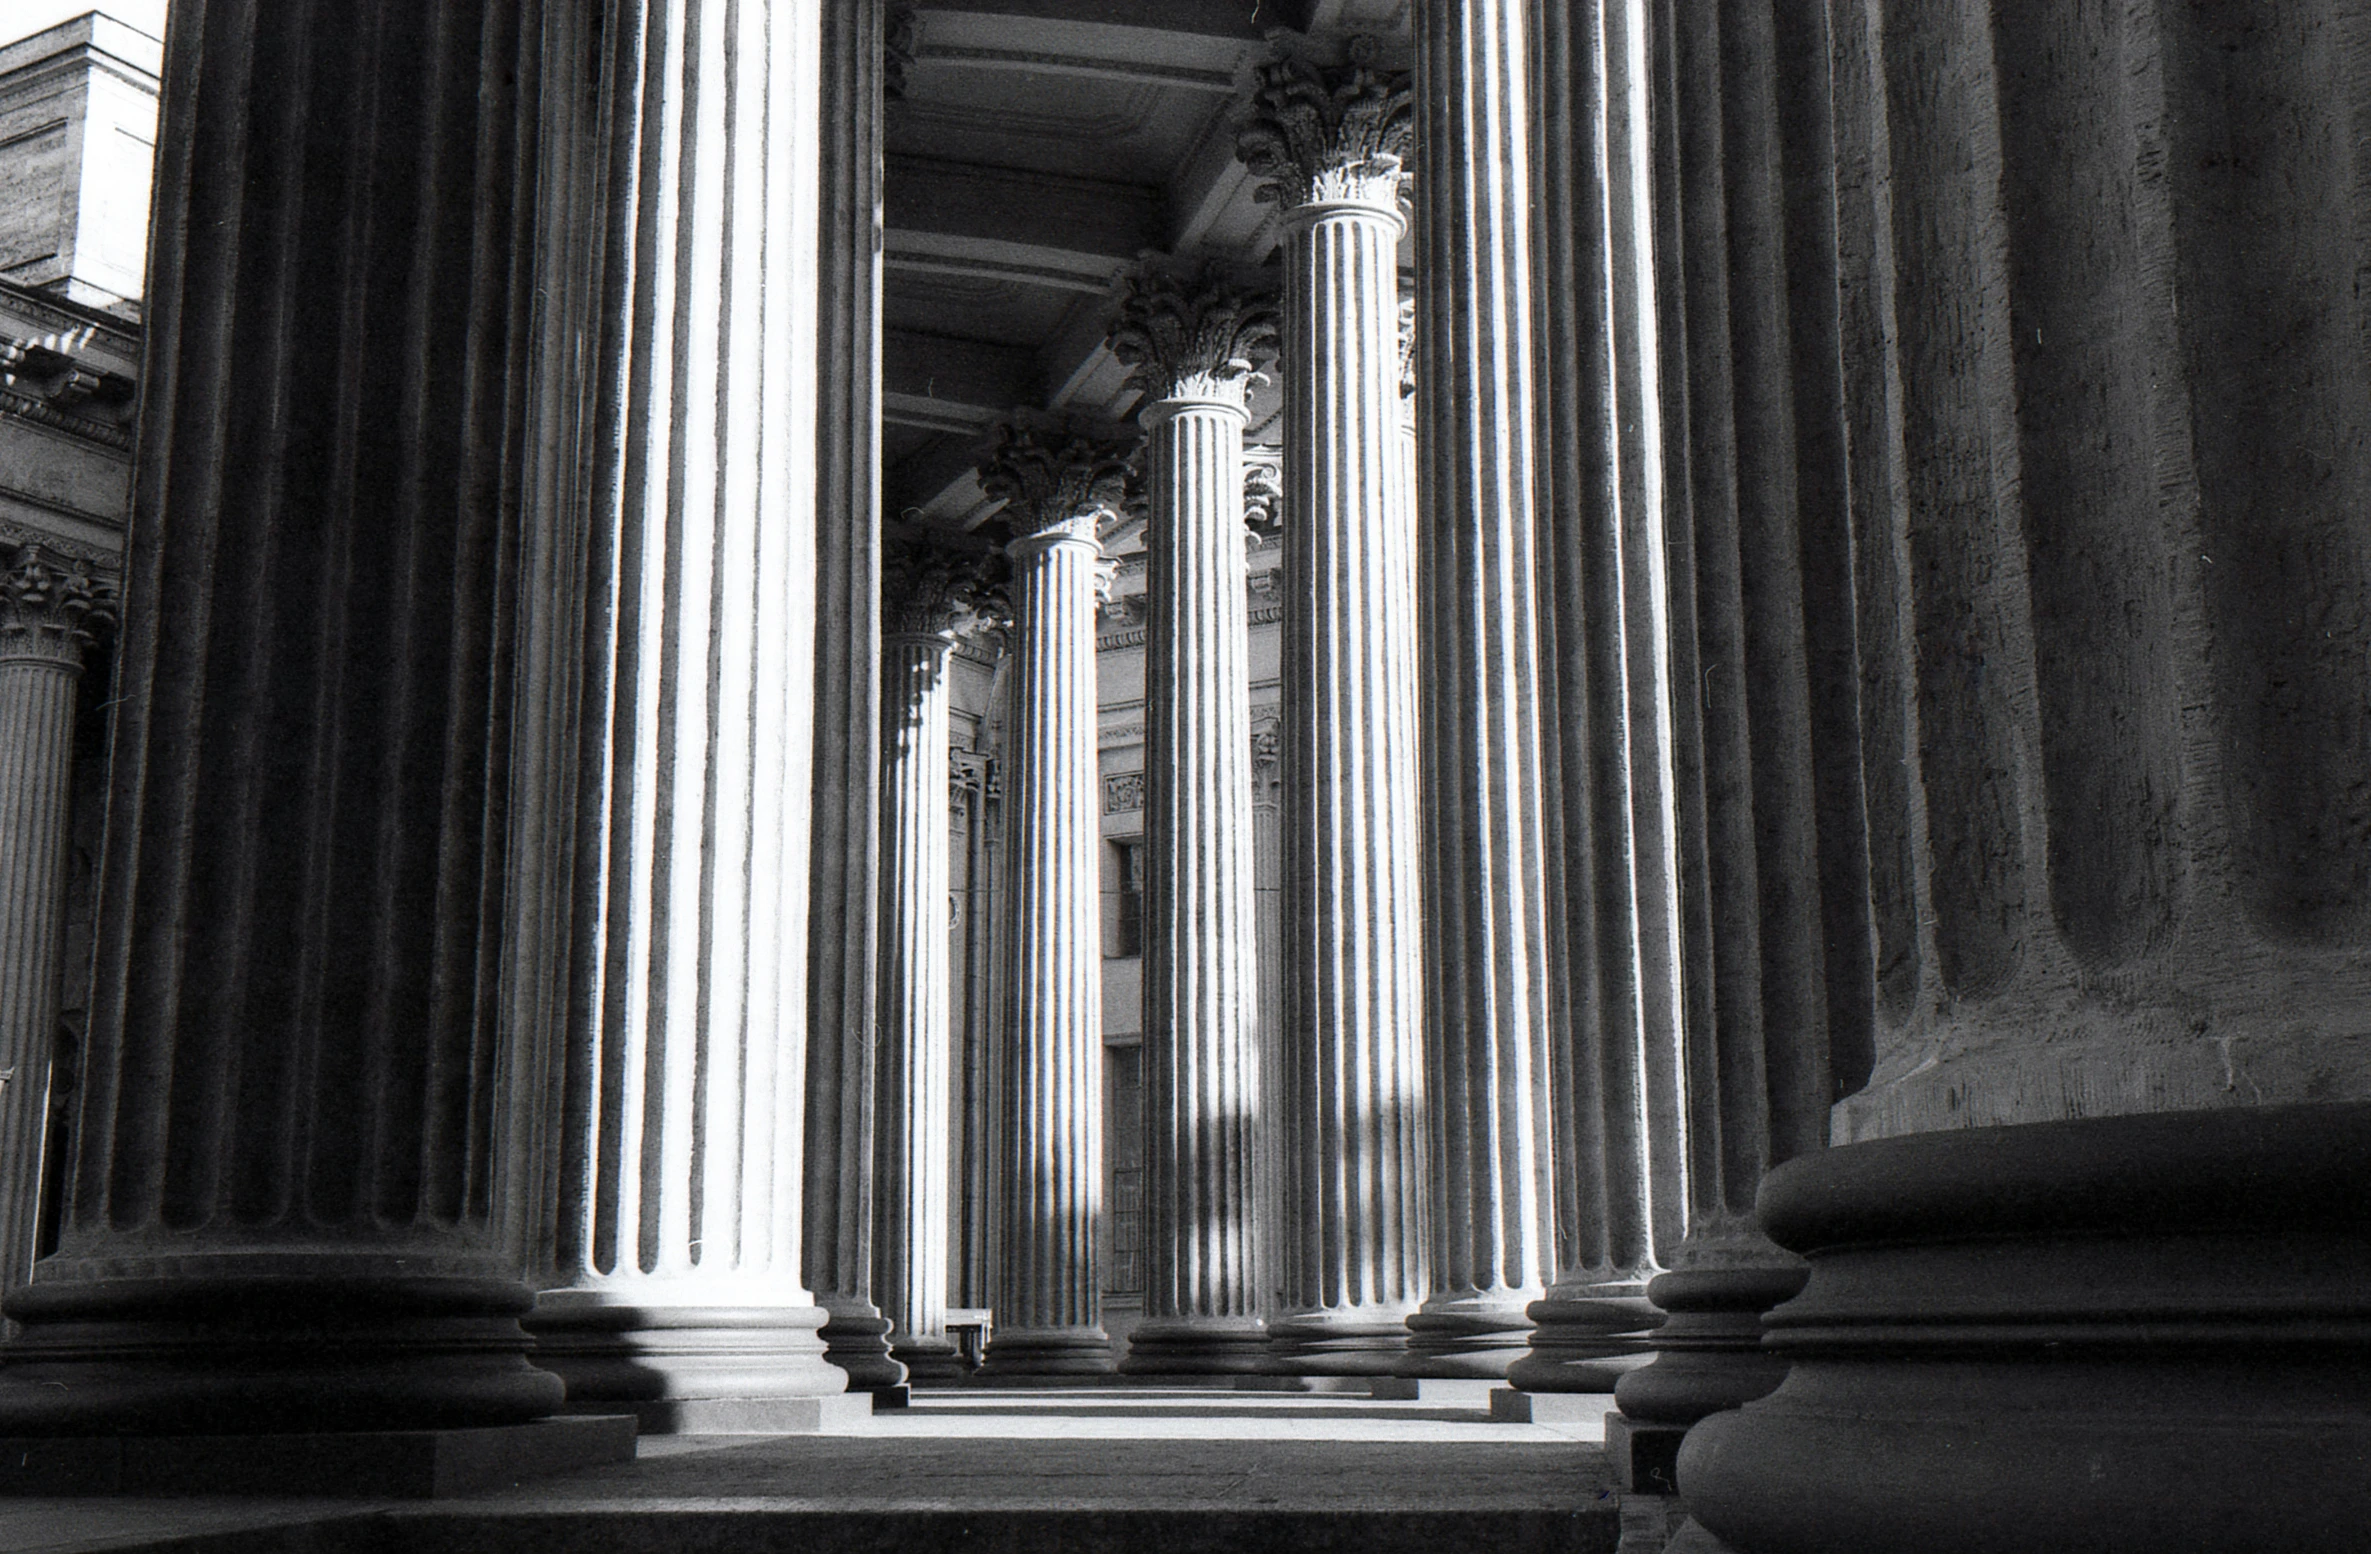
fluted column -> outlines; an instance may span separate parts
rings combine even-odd
[[[0,578],[0,1291],[23,1284],[32,1266],[39,1214],[51,1067],[56,1044],[72,823],[72,775],[77,694],[87,648],[113,621],[116,589],[111,579],[94,577],[87,566],[25,546]]]
[[[1667,490],[1655,381],[1656,329],[1642,15],[1629,6],[1584,1],[1538,8],[1537,122],[1555,129],[1535,141],[1540,285],[1558,304],[1543,311],[1537,332],[1540,446],[1536,485],[1547,553],[1554,701],[1555,854],[1561,864],[1567,1008],[1552,1059],[1557,1240],[1554,1282],[1532,1309],[1531,1353],[1508,1373],[1526,1391],[1604,1391],[1646,1359],[1637,1332],[1661,1320],[1643,1293],[1684,1232],[1687,1128],[1677,954],[1676,806],[1672,780],[1668,570],[1661,527]]]
[[[1305,1373],[1389,1373],[1405,1346],[1405,1319],[1426,1292],[1420,934],[1415,536],[1398,430],[1396,248],[1405,228],[1399,205],[1410,113],[1407,76],[1376,68],[1363,45],[1344,66],[1291,57],[1263,66],[1238,151],[1285,213],[1284,337],[1286,596],[1283,651],[1286,1047],[1290,1106],[1277,1131],[1290,1160],[1280,1315],[1270,1321],[1274,1368]]]
[[[831,1361],[849,1373],[852,1388],[878,1390],[902,1383],[904,1370],[889,1355],[890,1328],[872,1296],[876,1218],[871,1167],[877,1144],[878,843],[880,416],[884,76],[888,65],[887,0],[842,0],[819,6],[819,82],[832,132],[821,144],[818,252],[813,273],[820,303],[816,478],[819,515],[815,688],[816,777],[807,991],[812,1038],[806,1080],[805,1277],[831,1318],[823,1331]]]
[[[1838,270],[1820,211],[1835,196],[1828,154],[1802,105],[1825,102],[1825,33],[1776,22],[1770,8],[1681,0],[1651,9],[1645,86],[1654,122],[1657,293],[1672,685],[1694,689],[1674,696],[1673,751],[1686,1067],[1687,1232],[1648,1291],[1668,1318],[1653,1334],[1656,1362],[1621,1378],[1607,1438],[1625,1484],[1670,1489],[1679,1434],[1696,1421],[1769,1392],[1785,1369],[1760,1348],[1762,1314],[1801,1286],[1802,1262],[1764,1237],[1752,1219],[1756,1190],[1772,1166],[1823,1147],[1830,1100],[1865,1074],[1869,936],[1852,659],[1853,580],[1840,543],[1852,520],[1837,491],[1843,390],[1836,376]]]
[[[1012,700],[1004,769],[1008,929],[995,1099],[994,1209],[999,1224],[990,1252],[994,1329],[982,1374],[1097,1374],[1112,1369],[1109,1340],[1102,1327],[1094,1230],[1102,1180],[1101,881],[1097,805],[1095,619],[1102,556],[1096,526],[1119,502],[1134,439],[1044,423],[1009,427],[982,470],[983,489],[1003,502],[1012,527]]]
[[[1133,1372],[1253,1372],[1267,1350],[1254,1262],[1260,1086],[1242,443],[1250,375],[1275,348],[1274,302],[1211,273],[1189,278],[1150,264],[1131,279],[1111,339],[1149,404],[1140,417],[1148,432],[1150,618],[1147,632],[1145,805],[1148,860],[1144,989],[1145,1143],[1145,1311],[1121,1368]]]
[[[509,562],[542,512],[514,498],[529,410],[544,16],[535,4],[290,1],[267,7],[176,5],[166,47],[139,455],[129,534],[91,1017],[60,1243],[7,1302],[21,1328],[0,1378],[0,1433],[248,1433],[507,1424],[556,1410],[562,1383],[529,1363],[519,1318],[530,1302],[495,1194],[508,1169],[501,1127],[503,854],[519,602]]]
[[[1679,1485],[1706,1526],[1748,1551],[1909,1546],[1947,1554],[2028,1543],[2233,1550],[2342,1546],[2371,1511],[2371,1369],[2371,1219],[2353,1187],[2371,1160],[2371,704],[2371,401],[2360,132],[2371,98],[2355,6],[2001,4],[1938,9],[1892,3],[1819,12],[1827,37],[1783,7],[1766,46],[1784,130],[1834,166],[1828,189],[1789,175],[1786,214],[1832,253],[1841,481],[1804,499],[1806,513],[1847,496],[1868,847],[1873,1071],[1830,1115],[1836,1147],[1779,1165],[1760,1187],[1761,1225],[1810,1264],[1802,1293],[1769,1315],[1764,1350],[1792,1366],[1778,1390],[1689,1432]]]
[[[966,557],[918,536],[895,545],[884,562],[883,736],[880,1014],[874,1290],[892,1330],[891,1355],[918,1381],[945,1382],[962,1375],[944,1328],[949,1281],[953,997],[950,880],[949,660],[958,639],[985,622],[979,585],[984,555]]]
[[[1543,550],[1535,509],[1531,188],[1528,136],[1531,4],[1524,0],[1447,0],[1418,15],[1418,252],[1418,501],[1427,697],[1425,807],[1426,1048],[1432,1127],[1433,1292],[1411,1323],[1408,1375],[1499,1376],[1523,1354],[1531,1323],[1525,1308],[1543,1293],[1553,1244],[1554,1193],[1549,1075],[1565,1011],[1558,988],[1563,932],[1553,913],[1547,754],[1543,744],[1544,648],[1537,597]]]
[[[810,1429],[847,1380],[821,1357],[824,1313],[801,1279],[804,1104],[810,1043],[809,867],[831,778],[818,751],[818,663],[839,623],[826,607],[842,576],[820,533],[815,360],[822,320],[812,265],[828,108],[813,76],[821,25],[812,9],[695,3],[648,12],[610,35],[606,78],[617,128],[604,237],[611,253],[602,308],[600,474],[584,672],[573,1000],[558,1102],[555,1232],[535,1319],[539,1361],[567,1378],[571,1399],[631,1406],[647,1429]]]

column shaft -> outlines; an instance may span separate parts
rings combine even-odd
[[[1557,1238],[1554,1284],[1532,1310],[1531,1354],[1509,1376],[1528,1391],[1604,1390],[1645,1359],[1637,1331],[1659,1320],[1642,1291],[1684,1233],[1687,1131],[1684,1103],[1669,659],[1670,604],[1662,525],[1666,489],[1660,434],[1644,37],[1631,6],[1585,1],[1536,11],[1540,50],[1535,123],[1564,129],[1536,139],[1541,287],[1560,302],[1540,318],[1538,503],[1549,546],[1556,737],[1552,743],[1569,1017],[1558,1023],[1552,1067]]]
[[[1518,0],[1451,0],[1418,18],[1418,410],[1430,433],[1419,438],[1418,497],[1427,700],[1425,809],[1426,1055],[1432,1118],[1433,1293],[1412,1321],[1407,1374],[1495,1377],[1522,1356],[1531,1323],[1524,1309],[1543,1292],[1553,1245],[1554,1190],[1549,1076],[1564,1009],[1559,992],[1564,925],[1551,912],[1550,808],[1543,726],[1547,645],[1537,610],[1543,547],[1535,510],[1531,194],[1529,158],[1530,6]]]
[[[1283,342],[1285,603],[1282,675],[1286,1112],[1278,1131],[1288,1156],[1281,1313],[1271,1321],[1273,1367],[1303,1373],[1389,1373],[1405,1345],[1405,1318],[1426,1293],[1420,854],[1414,524],[1399,435],[1396,247],[1405,227],[1397,205],[1409,107],[1406,79],[1359,65],[1339,70],[1286,59],[1265,69],[1241,152],[1287,207]]]
[[[1253,1215],[1258,1197],[1253,1143],[1260,1097],[1245,546],[1242,510],[1244,412],[1238,391],[1229,399],[1166,398],[1149,411],[1151,496],[1146,763],[1147,844],[1151,861],[1145,974],[1146,1248],[1145,1320],[1132,1334],[1125,1370],[1257,1371],[1267,1346],[1253,1271]]]
[[[1839,1147],[1787,1162],[1762,1182],[1758,1211],[1772,1238],[1810,1260],[1804,1292],[1769,1315],[1764,1350],[1793,1365],[1775,1393],[1690,1431],[1679,1481],[1707,1527],[1745,1547],[2001,1548],[2046,1525],[2057,1543],[2258,1550],[2343,1542],[2371,1495],[2341,1464],[2371,1450],[2363,1355],[2371,1229],[2351,1181],[2371,1156],[2371,1067],[2355,1034],[2371,1001],[2371,548],[2361,516],[2371,477],[2360,127],[2371,106],[2359,8],[1995,3],[1943,10],[1888,3],[1780,13],[1730,45],[1770,75],[1789,175],[1763,181],[1795,252],[1826,246],[1839,285],[1758,289],[1756,309],[1832,321],[1835,346],[1815,359],[1848,383],[1823,431],[1842,451],[1800,512],[1847,511],[1824,546],[1850,569],[1868,847],[1862,891],[1874,923],[1871,1080],[1829,1114]],[[1812,731],[1840,715],[1809,610]]]
[[[1013,543],[1013,700],[1004,776],[1007,877],[1011,907],[1000,1076],[996,1083],[996,1239],[991,1249],[994,1329],[983,1373],[1090,1373],[1110,1370],[1109,1341],[1101,1325],[1095,1228],[1102,1169],[1101,953],[1094,624],[1100,551],[1089,522]]]
[[[810,1044],[809,880],[816,796],[833,790],[817,764],[817,634],[839,624],[821,608],[837,574],[821,549],[813,440],[819,412],[810,363],[823,325],[800,244],[814,245],[824,114],[812,72],[819,42],[813,15],[695,1],[612,34],[607,78],[616,122],[600,370],[609,378],[594,446],[606,456],[585,655],[572,1019],[558,1097],[558,1211],[537,1321],[540,1361],[567,1378],[573,1399],[631,1406],[649,1429],[809,1429],[845,1378],[821,1360],[823,1312],[801,1282],[805,1088]]]
[[[72,826],[72,780],[77,694],[89,632],[104,620],[112,587],[96,584],[82,568],[50,562],[28,547],[0,583],[0,1291],[15,1289],[30,1275],[38,1229],[52,1067],[55,1056]]]
[[[886,0],[833,0],[817,6],[819,85],[825,100],[814,282],[820,297],[816,471],[819,516],[814,675],[817,745],[808,999],[812,1044],[807,1075],[805,1276],[831,1317],[824,1331],[830,1357],[859,1389],[895,1386],[905,1375],[889,1354],[890,1329],[872,1298],[877,1061],[878,857],[880,566],[879,429],[882,267],[880,236]]]
[[[497,0],[439,6],[293,0],[269,7],[178,6],[167,42],[140,447],[129,540],[92,1016],[60,1246],[8,1302],[22,1328],[0,1386],[0,1429],[8,1433],[267,1432],[508,1423],[558,1408],[561,1382],[529,1364],[518,1318],[529,1302],[495,1197],[503,1175],[500,927],[521,529],[553,516],[514,500],[530,401],[544,18],[538,6]]]
[[[892,1354],[919,1381],[953,1380],[958,1372],[944,1326],[949,1281],[952,988],[952,944],[947,913],[950,896],[948,634],[897,633],[884,638],[882,861],[881,1054],[876,1182],[879,1204],[874,1286],[894,1335]]]

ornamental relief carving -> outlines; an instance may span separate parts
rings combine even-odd
[[[1264,182],[1257,198],[1287,207],[1344,201],[1398,207],[1406,180],[1405,162],[1413,141],[1412,77],[1405,71],[1378,69],[1379,47],[1371,38],[1352,39],[1347,63],[1335,66],[1288,54],[1256,68],[1253,94],[1238,131],[1237,153],[1247,168]]]
[[[118,600],[117,584],[81,561],[49,555],[35,545],[18,546],[6,572],[0,575],[0,656],[41,658],[79,667],[85,652],[115,623]]]

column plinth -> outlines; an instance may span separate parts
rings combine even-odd
[[[1150,615],[1147,638],[1145,1069],[1145,1309],[1121,1369],[1141,1373],[1258,1372],[1267,1352],[1254,1261],[1260,1080],[1243,483],[1247,387],[1257,359],[1273,351],[1274,304],[1211,273],[1188,279],[1150,266],[1133,279],[1111,341],[1152,402],[1140,417],[1148,433]]]
[[[1528,90],[1530,6],[1518,0],[1450,0],[1418,18],[1416,410],[1431,434],[1419,438],[1417,499],[1429,713],[1425,725],[1425,1033],[1430,1136],[1433,1293],[1411,1320],[1406,1375],[1498,1377],[1523,1356],[1555,1241],[1550,1076],[1565,1010],[1558,1000],[1564,926],[1553,918],[1549,770],[1543,727],[1548,639],[1537,613],[1543,547],[1536,519]]]
[[[500,1021],[507,766],[520,604],[506,563],[550,514],[518,501],[517,421],[528,406],[537,132],[566,89],[540,95],[546,17],[496,0],[434,8],[296,1],[266,8],[179,7],[166,45],[139,453],[128,540],[92,1003],[57,1249],[7,1301],[21,1327],[0,1377],[0,1433],[79,1435],[365,1431],[524,1423],[560,1406],[561,1382],[528,1362],[496,1078],[516,1058]],[[54,697],[62,671],[33,663],[0,671],[47,677]]]
[[[1003,1011],[994,1085],[991,1294],[995,1325],[981,1371],[983,1376],[1095,1374],[1112,1370],[1109,1336],[1102,1327],[1094,1228],[1102,1181],[1101,896],[1094,619],[1102,580],[1098,524],[1120,501],[1133,438],[1048,424],[1009,427],[982,471],[983,489],[1002,499],[1018,537],[1010,543],[1012,709],[1003,768],[1007,895],[1012,919],[1004,944]]]
[[[820,409],[799,375],[832,321],[795,299],[816,281],[788,244],[754,240],[774,210],[823,181],[826,110],[809,102],[768,156],[747,155],[749,127],[791,111],[781,70],[823,48],[821,35],[766,28],[764,13],[699,1],[613,34],[607,75],[624,177],[612,187],[598,371],[607,375],[585,641],[569,1026],[553,1102],[557,1193],[534,1327],[538,1362],[566,1379],[571,1403],[633,1410],[646,1430],[809,1429],[848,1379],[823,1358],[826,1311],[804,1284],[803,1180],[810,1029],[809,885],[816,808],[831,791],[819,729],[818,621],[848,565],[823,543],[808,443]]]
[[[1276,1130],[1285,1154],[1285,1222],[1277,1250],[1281,1307],[1270,1316],[1271,1369],[1304,1374],[1389,1374],[1405,1347],[1405,1319],[1426,1294],[1419,852],[1415,529],[1400,426],[1397,338],[1400,194],[1410,115],[1408,77],[1357,61],[1338,66],[1288,58],[1262,67],[1239,153],[1284,210],[1284,639],[1281,647],[1283,775],[1284,1114]]]

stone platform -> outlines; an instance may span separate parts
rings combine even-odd
[[[635,1461],[431,1504],[226,1498],[27,1500],[0,1503],[0,1547],[17,1554],[142,1550],[150,1554],[766,1554],[999,1553],[1046,1549],[1068,1554],[1230,1554],[1291,1549],[1333,1554],[1612,1554],[1620,1537],[1620,1508],[1597,1443],[1568,1429],[1491,1421],[1486,1408],[1332,1395],[1231,1395],[1204,1390],[1096,1388],[1069,1393],[918,1390],[909,1408],[875,1415],[835,1433],[779,1437],[644,1436]]]

